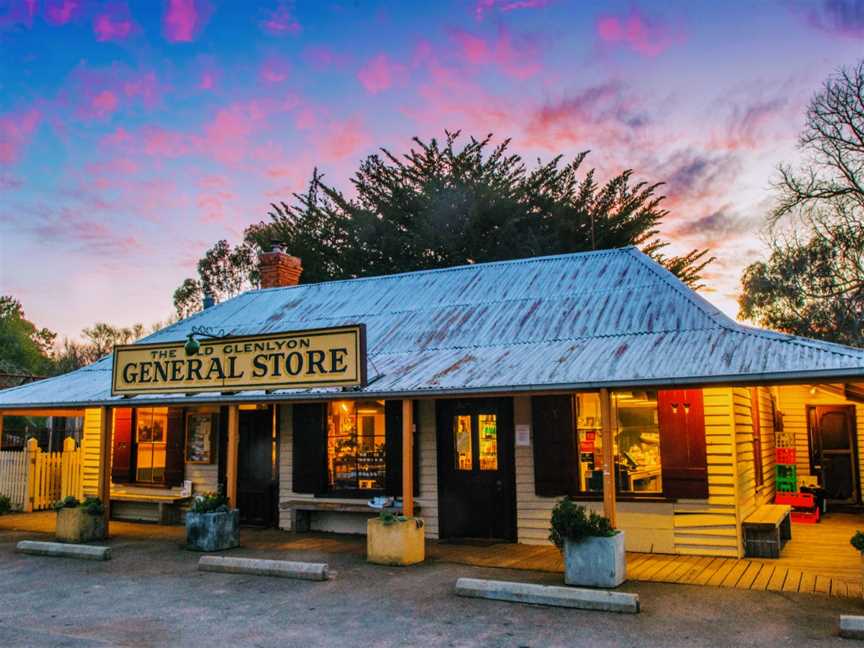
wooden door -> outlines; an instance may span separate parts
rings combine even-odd
[[[260,526],[273,526],[276,522],[276,484],[274,462],[274,440],[272,422],[272,409],[264,410],[241,410],[239,414],[239,437],[237,497],[241,523]]]
[[[514,470],[513,411],[512,398],[495,399],[437,400],[439,503],[440,537],[447,539],[477,539],[516,542],[516,515]]]
[[[829,500],[853,503],[860,502],[860,496],[857,463],[855,418],[854,407],[848,406],[809,406],[808,413],[811,471],[818,476]]]

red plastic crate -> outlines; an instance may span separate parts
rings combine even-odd
[[[778,504],[788,505],[793,507],[806,508],[813,508],[815,504],[814,496],[810,493],[790,492],[778,492],[775,496],[775,503]]]
[[[820,518],[820,512],[818,508],[815,508],[811,511],[803,511],[793,510],[791,513],[791,520],[793,523],[814,524],[819,522]]]
[[[788,465],[796,463],[796,450],[793,448],[775,448],[776,463],[779,464]]]

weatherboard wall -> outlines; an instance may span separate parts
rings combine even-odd
[[[708,464],[709,498],[705,500],[679,500],[672,502],[617,501],[617,525],[624,531],[626,548],[630,551],[658,553],[729,556],[740,556],[739,524],[736,504],[741,480],[746,481],[746,477],[738,477],[735,464],[737,446],[744,441],[737,439],[732,388],[708,388],[703,390],[705,407],[706,441]],[[558,498],[535,495],[533,451],[531,446],[516,446],[515,451],[518,542],[528,544],[548,544],[551,512]],[[517,425],[531,423],[531,401],[529,397],[516,397],[514,401],[514,418]],[[602,513],[602,502],[587,502],[590,508]]]

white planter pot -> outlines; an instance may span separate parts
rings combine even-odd
[[[612,537],[591,537],[578,542],[566,540],[564,546],[565,584],[571,585],[608,588],[617,587],[626,580],[626,565],[624,541],[624,533],[620,531]]]

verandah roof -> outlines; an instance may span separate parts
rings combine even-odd
[[[515,260],[369,278],[250,291],[194,315],[140,341],[152,343],[183,340],[194,326],[222,329],[226,335],[248,335],[365,323],[368,329],[369,385],[350,394],[383,397],[553,390],[619,386],[838,380],[864,378],[864,350],[751,328],[733,321],[636,248],[629,248]],[[0,408],[81,406],[139,402],[152,403],[329,398],[342,390],[327,389],[194,395],[149,395],[126,399],[111,396],[111,356],[88,367],[50,379],[0,391]]]

